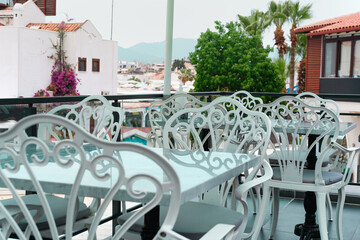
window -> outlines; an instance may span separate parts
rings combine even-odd
[[[360,78],[360,36],[356,35],[353,36],[347,35],[345,36],[335,36],[327,37],[324,41],[323,69],[322,77],[351,77]]]
[[[360,77],[360,40],[358,40],[355,42],[354,59],[354,64],[353,73],[353,77]]]
[[[100,59],[92,59],[92,71],[95,72],[100,72]]]
[[[339,62],[339,70],[338,76],[341,77],[349,77],[350,75],[350,70],[351,52],[351,41],[343,41],[339,43],[341,47]]]
[[[78,61],[78,71],[86,71],[86,58],[80,58],[79,56]]]
[[[336,42],[330,42],[325,45],[326,46],[325,53],[326,51],[325,58],[325,70],[324,77],[335,77],[336,69]]]

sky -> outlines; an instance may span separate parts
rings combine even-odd
[[[160,42],[165,40],[166,28],[166,16],[167,0],[103,0],[99,1],[91,0],[57,0],[57,15],[53,17],[47,17],[47,22],[58,22],[74,19],[70,22],[83,22],[89,19],[99,31],[104,39],[111,39],[117,41],[119,46],[127,48],[139,43],[145,42],[149,43],[154,42]],[[236,21],[238,14],[246,16],[250,15],[251,10],[257,9],[262,11],[266,11],[270,1],[266,0],[174,0],[174,17],[173,38],[189,38],[196,39],[200,36],[201,32],[205,32],[207,29],[214,30],[214,21],[218,20],[224,23],[231,21]],[[331,18],[353,13],[360,11],[360,0],[300,0],[301,5],[312,3],[312,19],[304,21],[301,25],[305,25]],[[273,45],[273,32],[276,27],[271,27],[264,33],[263,37],[264,45]],[[285,36],[289,35],[289,26],[285,26]],[[111,19],[113,19],[113,23],[111,28]]]

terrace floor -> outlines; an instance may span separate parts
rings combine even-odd
[[[282,198],[280,204],[279,219],[274,240],[299,240],[299,237],[294,234],[294,225],[304,222],[304,214],[303,201],[298,199],[290,198]],[[354,204],[346,204],[344,209],[343,222],[343,235],[345,240],[360,240],[360,205]],[[265,240],[269,239],[270,232],[271,220],[270,216],[268,214],[258,240]],[[332,222],[328,222],[329,240],[337,240],[336,228],[336,224],[335,220]],[[335,215],[336,206],[333,202],[333,212]]]

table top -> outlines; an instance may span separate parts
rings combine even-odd
[[[244,154],[238,154],[222,152],[214,152],[173,150],[157,148],[152,148],[152,150],[162,155],[169,160],[179,176],[181,188],[181,203],[188,201],[195,198],[199,195],[255,166],[259,165],[261,161],[260,156]],[[79,164],[76,164],[69,168],[62,168],[51,162],[45,167],[37,166],[33,168],[41,183],[45,192],[53,193],[66,194],[70,193]],[[126,173],[126,177],[130,177],[137,173],[146,173],[156,178],[161,182],[165,176],[160,167],[153,162],[138,153],[127,151],[122,151],[118,157],[121,158]],[[110,173],[111,177],[108,181],[98,181],[88,173],[85,174],[79,192],[79,196],[85,196],[103,198],[117,177],[115,170]],[[28,174],[22,166],[16,174],[11,176],[13,183],[18,189],[27,190],[32,190],[32,184],[29,179]],[[135,189],[140,191],[143,190],[148,192],[147,197],[141,199],[142,202],[147,202],[153,197],[152,193],[153,185],[141,181],[135,184]],[[120,189],[113,200],[140,201],[130,197],[124,189]],[[160,204],[168,204],[168,195],[165,195]]]

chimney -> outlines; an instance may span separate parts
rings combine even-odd
[[[13,25],[17,27],[25,27],[25,25],[23,19],[23,5],[19,3],[16,3],[13,8]]]

